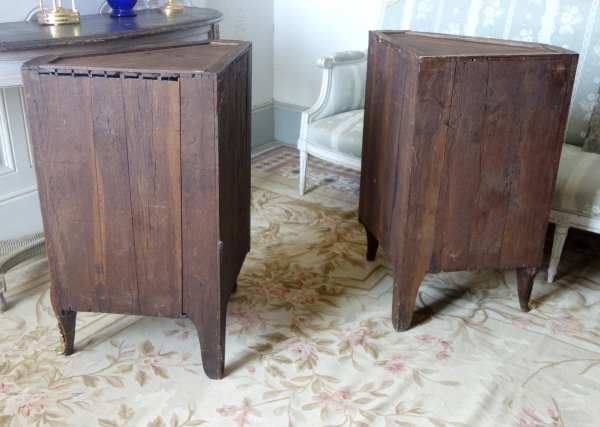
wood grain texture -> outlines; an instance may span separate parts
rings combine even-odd
[[[148,314],[173,317],[181,315],[182,305],[181,246],[181,200],[180,139],[179,82],[132,79],[123,79],[123,87],[125,102],[125,118],[127,129],[127,146],[136,259],[135,269],[137,274],[140,314]]]
[[[420,283],[427,273],[494,268],[525,268],[532,276],[520,282],[531,284],[540,264],[574,77],[577,55],[564,49],[544,45],[410,32],[371,32],[369,45],[359,215],[367,233],[369,260],[378,241],[389,255],[394,267],[393,323],[396,329],[405,330],[409,327]],[[529,298],[524,285],[520,285],[519,296]]]
[[[566,104],[570,98],[573,77],[571,72],[572,62],[561,59],[542,59],[528,62],[523,71],[524,86],[519,98],[518,144],[513,170],[500,265],[506,268],[515,267],[531,267],[541,265],[543,245],[547,228],[552,198],[560,156],[561,145],[556,142],[558,138],[562,144],[562,135],[558,134],[567,119]],[[545,114],[540,114],[541,109]]]
[[[411,160],[404,241],[393,240],[392,254],[402,253],[402,259],[397,256],[394,265],[395,273],[394,282],[404,286],[395,286],[394,293],[393,307],[398,308],[397,314],[391,317],[396,330],[405,330],[409,327],[419,286],[430,266],[442,176],[445,148],[450,110],[455,66],[453,62],[446,61],[440,62],[426,61],[419,74],[415,107],[415,128],[411,139],[412,143],[410,152],[405,151]],[[403,245],[402,251],[398,250],[396,245]]]
[[[100,311],[101,305],[93,298],[74,289],[69,283],[81,283],[89,287],[91,293],[101,292],[104,286],[104,272],[102,260],[102,250],[95,152],[93,137],[92,112],[90,83],[88,79],[75,79],[60,77],[39,76],[37,92],[43,94],[43,100],[38,105],[43,107],[31,110],[30,124],[37,129],[32,132],[37,179],[46,235],[46,245],[51,269],[54,273],[57,297],[60,301],[59,310],[85,310]],[[87,242],[85,245],[75,245],[73,241]],[[81,117],[70,113],[73,111],[81,112]],[[68,98],[68,107],[63,105]],[[62,141],[61,145],[53,142]]]
[[[94,148],[96,162],[95,166],[98,185],[98,204],[101,232],[104,285],[96,290],[95,298],[101,311],[110,310],[123,313],[140,314],[137,274],[136,268],[132,268],[136,263],[134,233],[132,217],[133,213],[131,199],[125,116],[125,106],[122,81],[118,79],[95,78],[90,80],[91,84]]]

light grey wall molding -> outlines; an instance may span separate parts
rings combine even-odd
[[[274,117],[275,121],[274,132],[274,136],[276,140],[296,145],[300,134],[301,113],[309,108],[286,103],[274,101]]]
[[[252,111],[251,140],[251,147],[254,148],[274,140],[274,126],[275,121],[274,116],[274,104],[272,101],[253,108]]]

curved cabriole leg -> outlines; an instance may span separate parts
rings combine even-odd
[[[77,311],[68,311],[66,310],[62,312],[62,314],[57,316],[58,324],[60,332],[61,345],[57,352],[58,354],[68,356],[72,354],[74,349],[75,329]]]
[[[376,238],[372,232],[365,226],[364,226],[367,238],[367,246],[366,259],[369,261],[374,261],[379,244]]]
[[[561,255],[568,232],[569,228],[568,226],[559,225],[557,224],[554,231],[554,235],[553,242],[552,251],[549,268],[548,269],[548,277],[547,279],[548,283],[552,283],[554,280]]]
[[[308,153],[304,150],[300,151],[300,166],[299,187],[299,191],[301,196],[303,196],[305,192],[306,184],[306,178],[308,159]]]
[[[517,277],[518,291],[518,296],[521,310],[525,312],[529,311],[535,307],[530,301],[530,297],[535,277],[538,273],[540,269],[539,267],[527,267],[523,268],[516,268]]]
[[[426,275],[426,273],[419,274],[416,272],[394,266],[394,282],[393,297],[392,320],[395,330],[401,332],[409,329],[412,319],[419,287]]]

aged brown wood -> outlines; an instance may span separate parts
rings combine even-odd
[[[106,312],[190,318],[197,327],[205,372],[211,379],[223,376],[226,307],[250,244],[250,89],[251,47],[247,42],[208,41],[172,46],[133,48],[126,51],[85,53],[39,58],[23,65],[23,78],[50,265],[52,303],[66,340],[66,354],[73,352],[76,311]],[[149,58],[158,68],[149,70]],[[135,70],[137,56],[141,69]]]
[[[521,268],[516,268],[517,277],[518,293],[521,311],[528,312],[531,308],[530,297],[534,280],[536,276],[540,269],[538,265],[537,267]]]
[[[367,259],[373,259],[379,242],[390,257],[394,267],[393,324],[398,331],[409,328],[420,283],[427,273],[494,268],[517,268],[519,301],[522,309],[527,310],[533,281],[541,263],[543,246],[578,57],[576,53],[564,49],[538,44],[404,31],[383,31],[370,33],[369,44],[359,217],[367,233]]]

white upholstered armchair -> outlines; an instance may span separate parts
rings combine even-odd
[[[555,2],[504,0],[384,0],[378,30],[410,30],[536,42],[555,45],[574,50],[580,54],[564,148],[562,154],[550,220],[556,224],[554,242],[548,277],[549,283],[554,279],[566,235],[570,226],[600,233],[600,155],[582,151],[581,147],[590,127],[590,119],[596,102],[600,77],[600,10],[596,1],[574,0],[566,4]],[[318,59],[318,65],[324,69],[321,91],[316,104],[302,115],[301,129],[298,147],[300,154],[300,194],[305,194],[308,154],[360,171],[362,144],[362,125],[364,113],[364,96],[366,73],[366,53],[359,51],[346,51]]]
[[[300,194],[303,195],[306,187],[306,176],[309,154],[354,169],[360,170],[361,164],[362,136],[367,62],[366,53],[362,51],[344,51],[318,59],[317,65],[324,69],[321,91],[318,99],[313,107],[302,113],[300,136],[298,143],[298,148],[300,152]]]

